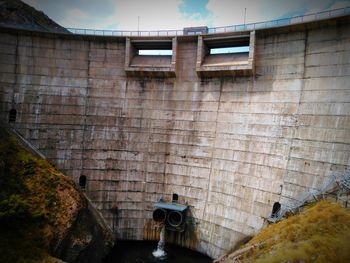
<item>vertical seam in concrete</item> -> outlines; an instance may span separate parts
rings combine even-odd
[[[84,163],[85,145],[85,135],[87,123],[87,113],[88,101],[90,86],[90,65],[91,45],[91,41],[89,41],[88,57],[87,64],[87,79],[85,96],[84,105],[84,112],[83,119],[84,117],[83,126],[82,146],[81,161],[81,169],[80,174],[82,174],[84,169]]]
[[[14,70],[15,76],[15,80],[13,86],[14,84],[14,91],[18,90],[17,89],[18,80],[18,76],[19,72],[18,73],[19,57],[18,51],[19,39],[19,35],[17,32],[16,37],[16,41],[15,58],[15,66]],[[14,102],[14,96],[15,92],[13,95],[13,104]]]
[[[15,97],[18,90],[18,86],[17,88],[18,83],[18,79],[19,71],[18,73],[19,58],[18,51],[19,37],[19,33],[17,33],[16,36],[16,40],[15,57],[15,65],[14,72],[15,76],[14,77],[13,90],[12,99],[11,108],[16,108],[16,104]],[[11,125],[14,130],[18,132],[16,129],[17,123],[19,122],[15,122],[11,124]],[[17,115],[18,113],[18,108],[17,110]]]
[[[17,32],[16,37],[16,42],[15,55],[15,63],[14,74],[15,74],[13,86],[12,103],[12,105],[16,104],[15,99],[15,95],[17,90],[18,78],[19,73],[18,70],[19,61],[18,50],[18,45],[19,39],[18,41],[19,35]]]
[[[147,132],[147,144],[146,148],[147,150],[143,153],[145,154],[143,159],[145,166],[143,177],[142,188],[141,194],[142,198],[141,202],[143,207],[143,212],[145,212],[143,220],[143,224],[142,228],[141,237],[142,239],[142,234],[143,230],[148,218],[147,217],[147,207],[145,199],[146,194],[147,196],[146,189],[146,184],[148,172],[148,166],[149,156],[150,150],[149,152],[150,139],[151,131],[150,133],[151,125],[151,119],[149,116],[146,118]],[[142,110],[141,121],[141,128],[142,126],[142,120],[146,120],[144,118],[144,110]],[[146,84],[144,82],[144,88]]]
[[[167,195],[172,195],[171,193],[167,194],[165,191],[166,185],[166,178],[168,163],[170,155],[170,151],[169,148],[171,144],[170,142],[171,140],[172,132],[174,129],[175,121],[174,114],[177,109],[177,105],[172,111],[172,118],[169,123],[171,124],[166,124],[165,128],[166,132],[166,144],[164,156],[164,166],[163,170],[162,187],[161,194],[162,192],[162,197],[165,197]],[[175,82],[174,82],[172,87],[171,94],[169,94],[168,99],[172,101],[173,101],[174,96]],[[163,89],[163,103],[167,95],[167,89]],[[165,81],[164,84],[165,86]]]
[[[220,82],[220,91],[218,100],[218,104],[216,112],[216,118],[215,125],[213,146],[212,148],[210,160],[210,171],[208,181],[208,185],[205,202],[203,210],[202,219],[203,221],[207,209],[207,205],[209,197],[211,183],[212,167],[213,160],[216,147],[216,142],[218,118],[218,114],[220,107],[220,103],[222,94],[223,84],[223,80],[221,77]]]
[[[291,198],[289,197],[284,197],[283,195],[283,191],[285,183],[285,180],[287,176],[289,171],[288,168],[290,161],[291,157],[291,153],[295,136],[298,123],[297,124],[299,117],[299,111],[301,102],[302,94],[304,89],[305,83],[305,79],[306,59],[307,49],[308,35],[308,31],[306,28],[305,32],[304,51],[303,70],[302,81],[299,94],[298,103],[296,113],[295,115],[294,126],[293,128],[288,151],[286,167],[285,166],[284,172],[283,181],[282,179],[283,188],[280,195],[280,202],[282,197],[289,199]]]

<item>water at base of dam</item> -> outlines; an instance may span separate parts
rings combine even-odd
[[[154,241],[125,241],[117,240],[116,244],[110,253],[102,263],[116,263],[114,262],[123,263],[181,263],[211,263],[212,259],[207,256],[189,249],[167,243],[164,247],[165,255],[161,257],[155,257],[153,252],[157,251],[158,242]]]

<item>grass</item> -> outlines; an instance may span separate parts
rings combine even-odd
[[[245,247],[252,246],[257,246],[244,255],[242,262],[272,263],[283,262],[318,262],[322,263],[330,262],[335,263],[350,262],[350,211],[337,204],[326,201],[320,201],[297,215],[292,216],[276,224],[269,225],[253,238]]]

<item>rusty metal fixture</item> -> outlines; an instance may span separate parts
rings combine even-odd
[[[111,212],[117,214],[118,212],[118,208],[117,204],[113,204],[111,208],[110,209]]]

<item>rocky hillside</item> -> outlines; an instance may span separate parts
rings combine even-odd
[[[64,28],[56,23],[43,13],[28,5],[19,0],[0,0],[0,25],[20,28],[27,29],[44,31],[69,33],[69,31]]]
[[[255,262],[259,263],[302,262],[324,262],[341,263],[350,262],[350,247],[349,243],[350,237],[350,212],[349,208],[344,208],[337,204],[326,201],[320,201],[299,214],[292,216],[278,223],[270,225],[264,229],[258,234],[248,243],[240,249],[219,259],[214,263]]]
[[[56,262],[53,258],[58,258],[66,262],[99,262],[106,255],[113,244],[113,237],[100,219],[96,216],[94,211],[84,196],[77,188],[72,180],[58,171],[46,161],[36,157],[20,146],[17,140],[0,126],[0,262],[4,263],[29,262]]]

